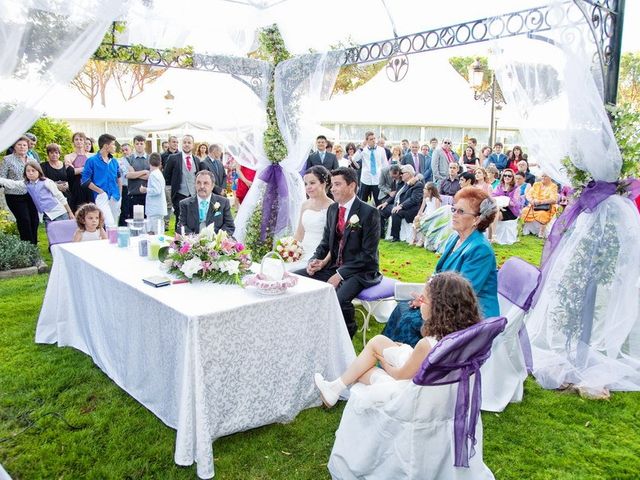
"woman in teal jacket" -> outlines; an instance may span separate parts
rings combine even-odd
[[[497,206],[487,193],[473,187],[465,187],[455,195],[452,210],[452,227],[455,233],[448,239],[442,256],[436,266],[435,273],[446,271],[457,271],[471,283],[478,298],[483,319],[500,315],[497,294],[497,271],[495,255],[492,246],[482,234],[494,220],[497,212]],[[422,338],[420,331],[422,323],[418,308],[420,301],[400,302],[390,317],[383,334],[395,341],[406,343],[413,346]]]

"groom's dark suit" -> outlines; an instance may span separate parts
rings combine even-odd
[[[354,318],[355,311],[352,301],[362,290],[377,284],[381,281],[382,277],[379,271],[378,247],[380,228],[380,215],[377,209],[363,202],[356,196],[350,210],[346,212],[344,234],[340,235],[337,230],[339,207],[339,203],[334,203],[328,208],[327,217],[322,240],[310,261],[316,259],[323,260],[330,251],[332,259],[325,268],[316,272],[311,278],[322,281],[326,281],[337,272],[343,280],[336,291],[347,328],[351,337],[355,335],[357,328]],[[357,225],[350,224],[350,220],[356,214],[358,218]],[[303,269],[294,273],[309,277],[308,273]]]

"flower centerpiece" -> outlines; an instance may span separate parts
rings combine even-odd
[[[299,260],[303,253],[303,249],[299,242],[295,238],[291,236],[287,236],[281,238],[277,240],[276,245],[276,251],[285,262],[289,263],[293,263]]]
[[[248,272],[252,262],[250,255],[242,243],[238,242],[227,234],[223,229],[215,233],[213,223],[196,235],[187,235],[165,247],[160,249],[159,258],[168,269],[168,272],[189,280],[196,278],[209,282],[242,285],[242,277]]]

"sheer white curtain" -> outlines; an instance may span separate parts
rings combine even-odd
[[[56,0],[3,0],[0,4],[0,99],[0,150],[4,150],[21,134],[29,128],[40,115],[39,103],[55,85],[67,85],[97,48],[111,22],[123,12],[124,0],[71,0],[63,2]]]
[[[640,390],[640,292],[637,280],[640,269],[640,251],[637,247],[640,236],[640,220],[630,199],[612,193],[620,173],[622,159],[603,105],[598,71],[593,69],[593,56],[588,50],[594,45],[585,21],[560,25],[552,31],[544,33],[545,41],[531,39],[523,42],[501,41],[495,48],[494,68],[507,102],[516,106],[523,120],[521,134],[530,152],[544,170],[561,182],[569,181],[561,160],[567,155],[574,165],[588,172],[596,182],[585,189],[573,210],[575,221],[569,222],[571,210],[559,219],[545,248],[542,281],[537,300],[526,323],[531,341],[536,379],[546,388],[556,388],[571,383],[589,394],[598,396],[606,390]]]
[[[280,205],[280,211],[287,218],[280,223],[275,233],[275,238],[293,234],[299,220],[301,205],[305,198],[304,187],[300,173],[308,154],[317,130],[316,110],[319,102],[328,98],[332,90],[343,59],[342,52],[331,52],[323,54],[309,54],[293,58],[277,65],[275,73],[275,85],[274,90],[277,120],[288,150],[287,157],[280,162],[279,167],[286,183],[286,196],[279,192],[280,200],[285,203]],[[247,225],[257,205],[264,199],[268,184],[259,177],[268,168],[274,168],[268,163],[260,164],[256,178],[237,214],[235,237],[241,240],[245,239]]]

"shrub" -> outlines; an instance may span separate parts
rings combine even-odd
[[[9,218],[9,212],[6,210],[0,209],[0,232],[7,234],[18,235],[17,224]]]
[[[20,240],[17,236],[0,232],[0,271],[34,266],[40,259],[39,251],[37,246],[25,241]]]
[[[71,140],[72,132],[66,122],[56,120],[46,117],[40,117],[28,131],[36,135],[38,139],[35,150],[39,153],[41,161],[47,161],[46,146],[50,143],[58,143],[61,147],[62,155],[73,151],[73,146]]]

